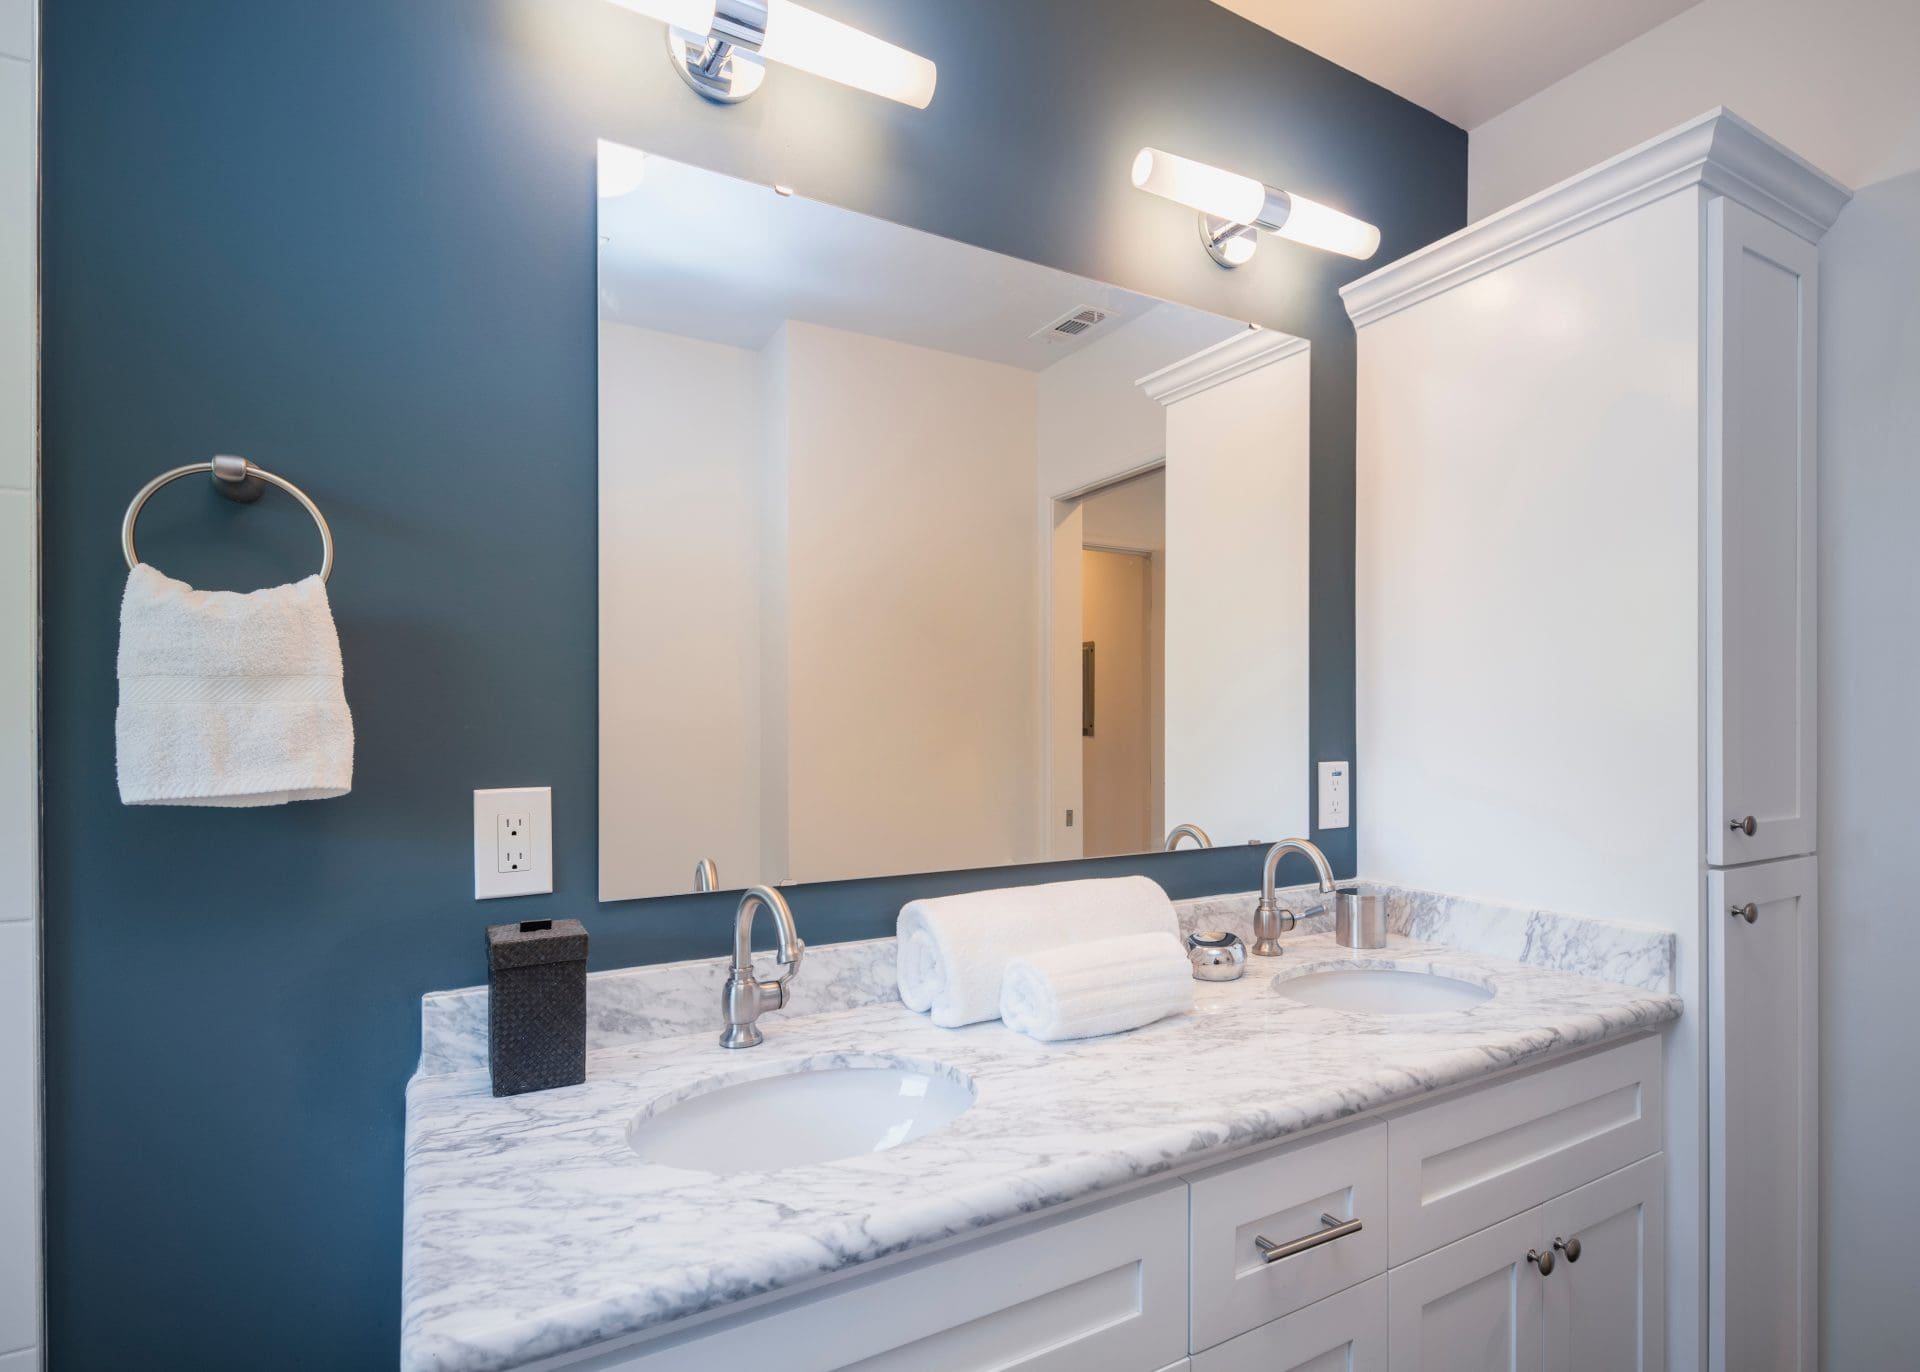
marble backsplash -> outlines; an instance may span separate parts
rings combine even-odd
[[[1591,976],[1646,990],[1671,990],[1675,938],[1665,931],[1364,881],[1353,885],[1385,898],[1390,934],[1549,969]],[[717,1034],[728,955],[594,972],[588,978],[588,1050],[713,1029]],[[893,938],[808,946],[787,1014],[810,1014],[880,1004],[897,998]],[[426,994],[422,1000],[422,1047],[418,1073],[425,1076],[486,1069],[487,1061],[487,988],[481,986]],[[1257,893],[1247,892],[1174,902],[1183,931],[1226,928],[1249,940]],[[1318,901],[1311,885],[1278,891],[1281,905],[1304,912]],[[1330,930],[1330,915],[1301,920],[1302,932]],[[724,946],[731,928],[716,924],[716,942]]]

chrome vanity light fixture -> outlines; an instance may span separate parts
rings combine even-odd
[[[614,0],[618,5],[666,22],[669,55],[676,70],[698,94],[718,103],[737,103],[755,92],[764,78],[766,61],[775,61],[924,110],[936,90],[937,69],[934,62],[788,0]]]
[[[1152,148],[1142,148],[1134,160],[1131,175],[1134,186],[1198,210],[1201,240],[1209,253],[1223,267],[1238,267],[1253,258],[1260,230],[1365,261],[1378,250],[1380,235],[1377,227],[1312,200],[1215,167]]]

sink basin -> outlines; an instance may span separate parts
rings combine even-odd
[[[1494,992],[1487,987],[1436,973],[1381,967],[1312,970],[1276,981],[1273,990],[1282,997],[1320,1007],[1369,1014],[1425,1014],[1467,1010],[1490,999]]]
[[[974,1089],[962,1075],[936,1064],[889,1060],[853,1065],[839,1059],[817,1065],[803,1062],[784,1072],[709,1086],[688,1097],[671,1097],[652,1106],[629,1127],[629,1143],[643,1161],[715,1174],[772,1171],[851,1158],[894,1148],[943,1128],[973,1105]]]

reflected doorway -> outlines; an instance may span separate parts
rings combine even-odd
[[[1165,472],[1157,469],[1093,492],[1078,503],[1080,535],[1081,741],[1082,853],[1089,858],[1154,850],[1166,826],[1164,805]]]

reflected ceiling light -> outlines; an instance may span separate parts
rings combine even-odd
[[[602,142],[598,150],[598,197],[603,200],[620,198],[637,190],[644,181],[646,155],[641,151],[626,145]]]
[[[737,103],[758,89],[764,76],[764,61],[775,61],[924,110],[936,90],[937,68],[932,61],[787,0],[613,0],[624,7],[661,20],[668,25],[668,47],[676,69],[700,95],[721,103]]]
[[[1253,257],[1260,229],[1312,246],[1365,261],[1378,250],[1380,235],[1377,227],[1307,198],[1266,185],[1254,179],[1146,147],[1137,154],[1131,171],[1134,186],[1199,210],[1201,240],[1215,260],[1227,268],[1242,265]]]

